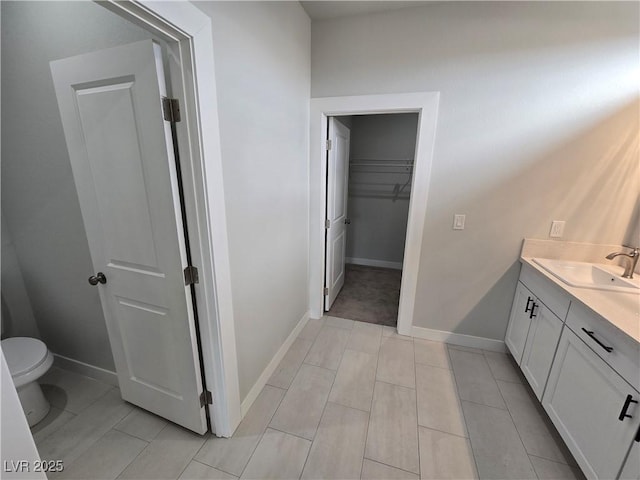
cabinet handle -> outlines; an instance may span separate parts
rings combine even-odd
[[[593,331],[586,330],[585,328],[582,328],[583,331],[599,345],[605,350],[609,353],[613,351],[613,348],[605,345],[600,341],[596,338]]]
[[[635,437],[634,440],[635,442],[639,442],[640,444],[640,427],[639,427]]]
[[[635,400],[634,401],[632,395],[628,394],[626,398],[625,402],[620,413],[619,417],[618,417],[620,421],[624,421],[625,418],[633,418],[632,416],[627,414],[627,411],[631,403],[633,403],[637,404],[639,402]],[[639,435],[636,435],[636,439],[637,437]]]
[[[530,313],[529,318],[532,319],[538,316],[534,313],[535,309],[540,306],[534,302],[531,309]]]
[[[533,310],[529,308],[530,303],[535,301],[534,300],[534,299],[529,296],[528,295],[527,305],[526,303],[525,313],[529,313],[528,312]],[[535,303],[534,304],[535,306]]]

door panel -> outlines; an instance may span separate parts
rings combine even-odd
[[[202,387],[193,310],[189,287],[184,286],[183,269],[187,264],[176,169],[169,123],[162,119],[161,98],[166,92],[160,47],[149,40],[52,62],[51,68],[94,268],[87,277],[101,270],[107,276],[107,284],[97,284],[100,295],[123,399],[199,433],[206,432],[205,410],[200,407],[199,397]]]
[[[334,118],[329,118],[329,137],[332,147],[328,154],[327,177],[327,215],[330,225],[326,233],[325,286],[329,289],[325,297],[325,310],[329,310],[344,284],[346,245],[346,226],[345,222],[347,210],[349,162],[350,130]]]

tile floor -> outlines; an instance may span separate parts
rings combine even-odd
[[[43,389],[53,405],[50,415],[32,430],[42,459],[63,459],[66,469],[60,474],[51,474],[49,478],[100,479],[264,479],[418,479],[474,478],[495,479],[570,479],[583,478],[508,355],[399,336],[389,327],[331,317],[308,321],[231,439],[198,436],[120,400],[118,389],[77,374],[54,368],[43,378]]]

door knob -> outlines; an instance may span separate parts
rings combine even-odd
[[[91,285],[95,286],[99,283],[104,284],[108,283],[107,282],[106,276],[102,272],[98,272],[96,275],[92,276],[89,277],[88,281]]]
[[[349,218],[345,218],[344,223],[348,225],[349,224],[351,224],[351,220]]]

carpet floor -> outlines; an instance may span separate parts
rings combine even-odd
[[[402,271],[398,270],[347,264],[345,274],[345,284],[327,315],[389,326],[396,326],[397,320]]]

